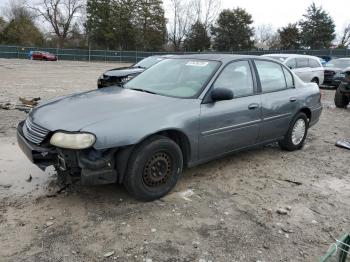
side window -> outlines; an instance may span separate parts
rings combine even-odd
[[[268,61],[262,61],[256,60],[255,62],[259,76],[262,90],[263,93],[276,91],[286,89],[286,83],[284,74],[282,68],[282,66],[276,63]]]
[[[239,62],[234,62],[226,66],[223,70],[220,75],[217,79],[214,84],[214,88],[227,88],[232,90],[235,98],[250,95],[254,92],[252,76],[251,70],[248,61],[237,61]]]
[[[291,69],[293,69],[297,67],[296,60],[297,59],[291,59],[287,61],[286,66],[290,68]]]
[[[298,58],[296,59],[297,61],[297,68],[304,68],[309,67],[309,59],[307,58]]]
[[[287,69],[283,67],[283,71],[285,76],[287,87],[288,88],[293,88],[294,86],[294,80],[292,75]]]
[[[320,63],[314,59],[310,58],[309,60],[309,64],[311,68],[316,68],[321,67]]]

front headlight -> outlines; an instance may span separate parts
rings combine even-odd
[[[50,144],[61,148],[74,149],[83,149],[91,147],[95,142],[96,140],[95,136],[93,134],[85,133],[69,133],[58,132],[54,133],[50,140]]]

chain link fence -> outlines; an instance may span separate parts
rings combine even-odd
[[[42,51],[49,52],[56,55],[59,60],[84,61],[93,61],[116,62],[124,62],[135,63],[146,57],[154,55],[171,54],[192,54],[195,52],[154,52],[132,51],[102,50],[74,49],[45,48],[39,47],[11,46],[0,45],[0,58],[15,58],[24,59],[29,58],[29,51]],[[305,54],[317,56],[350,57],[350,49],[332,49],[310,50],[304,50],[300,49],[298,50],[263,50],[224,52],[220,53],[235,54],[259,55],[275,53],[282,53]]]

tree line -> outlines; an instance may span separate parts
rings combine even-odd
[[[162,0],[39,0],[29,5],[21,0],[10,0],[8,7],[0,11],[0,44],[31,45],[31,46],[70,47],[119,50],[161,51],[223,51],[229,52],[242,50],[265,49],[319,49],[333,47],[337,36],[338,38],[337,47],[344,48],[350,45],[350,24],[345,27],[341,35],[335,35],[335,22],[327,11],[313,3],[305,11],[300,20],[282,27],[276,30],[270,25],[259,25],[254,29],[252,15],[242,8],[220,9],[220,0],[166,0],[164,4]],[[164,5],[169,14],[166,18]]]

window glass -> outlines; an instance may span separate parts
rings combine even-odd
[[[217,69],[220,64],[216,61],[184,58],[185,59],[180,58],[176,59],[165,59],[157,63],[125,84],[124,87],[128,89],[132,89],[145,92],[149,92],[161,95],[182,98],[190,98],[196,96],[202,89],[202,88]]]
[[[297,61],[297,68],[304,68],[309,67],[309,59],[307,58],[298,58],[296,59]]]
[[[291,59],[286,62],[286,66],[290,68],[291,69],[293,69],[297,67],[296,63],[296,59]]]
[[[258,61],[255,61],[260,80],[261,84],[262,92],[271,92],[286,89],[286,83],[284,74],[281,65],[268,61],[262,61],[256,60]]]
[[[321,67],[320,63],[314,59],[310,58],[312,59],[309,59],[309,64],[311,68],[316,68]]]
[[[293,88],[294,86],[294,82],[292,74],[286,69],[283,67],[284,74],[286,79],[287,88]]]
[[[227,88],[232,90],[235,97],[240,97],[250,95],[254,92],[253,88],[253,84],[252,75],[248,61],[239,61],[230,64],[224,68],[220,75],[214,84],[214,88]]]

